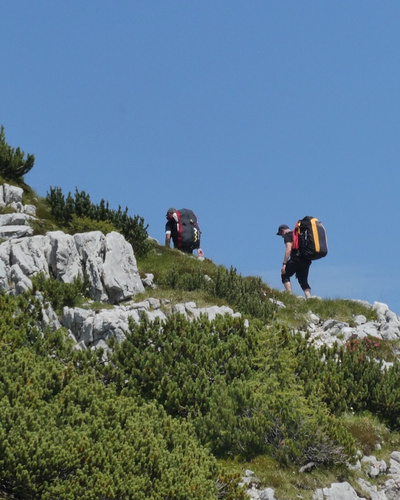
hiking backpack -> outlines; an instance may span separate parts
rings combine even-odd
[[[200,237],[201,233],[197,218],[193,211],[189,209],[181,209],[176,211],[178,222],[177,226],[178,230],[178,234],[177,245],[178,249],[190,249],[188,250],[197,249],[200,247]]]
[[[316,260],[325,257],[328,252],[328,248],[326,231],[323,225],[316,217],[307,216],[297,222],[294,230],[293,231],[293,249],[298,249],[301,255],[310,260]]]

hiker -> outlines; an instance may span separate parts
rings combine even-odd
[[[194,249],[197,249],[198,257],[203,257],[203,253],[200,247],[200,237],[201,233],[196,216],[192,210],[184,209],[177,210],[172,207],[167,210],[166,216],[167,220],[165,227],[165,244],[169,249],[172,240],[174,247],[185,253],[192,254]]]
[[[167,221],[165,227],[165,245],[170,249],[171,239],[172,239],[175,248],[177,248],[178,226],[178,218],[176,213],[176,209],[171,207],[167,210],[166,217]]]
[[[311,288],[308,281],[309,268],[311,264],[311,260],[308,259],[301,255],[298,249],[293,249],[293,233],[287,225],[284,224],[279,226],[277,234],[283,238],[285,245],[285,251],[281,271],[281,279],[286,291],[292,294],[292,288],[290,278],[295,275],[307,299],[311,297]]]

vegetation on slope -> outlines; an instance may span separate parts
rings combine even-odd
[[[81,231],[98,230],[107,233],[113,230],[118,230],[132,246],[137,256],[144,255],[148,250],[148,242],[147,225],[145,225],[144,218],[137,215],[133,217],[128,215],[128,207],[123,212],[120,206],[118,210],[110,209],[109,204],[103,198],[99,204],[93,204],[90,199],[90,195],[83,191],[76,189],[74,197],[69,192],[66,198],[60,187],[51,188],[46,198],[52,213],[62,228],[66,228],[67,232],[74,233]]]
[[[153,273],[158,288],[145,294],[177,302],[193,300],[200,305],[225,304],[242,313],[242,318],[220,317],[211,323],[206,317],[190,321],[179,315],[170,316],[165,323],[142,321],[140,325],[132,323],[125,343],[110,342],[111,352],[95,351],[75,351],[63,330],[41,334],[36,326],[41,317],[41,306],[34,292],[40,291],[60,314],[64,305],[83,305],[87,286],[82,279],[68,285],[37,275],[32,292],[16,298],[0,293],[0,396],[0,489],[22,499],[100,499],[157,498],[189,499],[244,498],[236,479],[248,467],[254,469],[267,486],[275,487],[278,498],[310,498],[314,490],[339,478],[352,479],[344,462],[353,460],[356,448],[366,453],[376,452],[376,444],[383,444],[381,453],[398,445],[400,368],[392,344],[369,339],[318,351],[295,331],[306,328],[309,309],[324,319],[334,318],[351,323],[357,313],[373,320],[375,312],[353,301],[311,299],[307,301],[271,289],[257,277],[244,277],[235,271],[148,242],[143,219],[138,217],[136,226],[143,251],[137,253],[140,274]],[[130,227],[136,224],[120,211],[111,211],[105,201],[96,207],[85,192],[65,197],[57,187],[43,200],[20,180],[6,179],[24,187],[25,199],[36,205],[41,219],[36,231],[63,228],[69,231],[124,229],[115,222],[119,217]],[[298,467],[311,461],[317,465],[311,473],[299,475]],[[377,360],[394,361],[386,371]],[[277,300],[285,303],[285,308],[276,307]]]
[[[32,296],[14,298],[0,293],[0,336],[2,347],[0,354],[0,484],[2,489],[18,498],[63,499],[165,499],[216,498],[218,483],[218,470],[215,459],[198,441],[189,422],[172,418],[155,400],[146,400],[130,395],[126,397],[120,394],[115,383],[110,379],[104,384],[100,353],[73,351],[61,331],[41,335],[34,325],[41,314],[40,303]]]

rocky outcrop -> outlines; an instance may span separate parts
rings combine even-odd
[[[27,214],[31,216],[36,216],[36,207],[33,205],[23,205],[22,201],[23,189],[19,187],[8,185],[10,184],[4,184],[0,186],[0,207],[5,207],[9,208],[14,212],[19,213],[23,213]]]
[[[367,321],[366,316],[360,315],[356,316],[352,325],[346,322],[339,321],[334,319],[322,320],[315,314],[309,310],[307,328],[299,332],[304,336],[308,338],[309,342],[313,344],[317,349],[323,345],[331,346],[335,343],[342,347],[351,340],[360,340],[369,337],[375,338],[379,340],[400,340],[400,317],[390,310],[386,304],[375,301],[372,305],[364,301],[355,301],[362,303],[365,307],[370,308],[376,311],[377,317],[377,321]],[[286,306],[281,302],[274,301],[278,307],[283,308]]]
[[[107,302],[115,304],[128,299],[140,292],[144,292],[144,287],[140,279],[132,247],[119,233],[113,232],[105,236],[99,231],[72,235],[68,235],[60,231],[40,235],[14,239],[4,242],[0,246],[0,288],[12,292],[19,293],[32,287],[31,277],[40,272],[47,277],[52,276],[70,284],[75,278],[87,276],[90,284],[89,289],[89,296],[96,301]]]
[[[182,303],[171,306],[170,301],[151,298],[141,302],[133,302],[122,305],[115,306],[111,309],[101,309],[97,310],[65,307],[61,324],[68,329],[70,337],[76,340],[77,348],[83,349],[90,347],[99,347],[106,348],[106,341],[113,336],[118,342],[124,340],[129,329],[129,324],[131,320],[138,323],[145,314],[151,322],[156,320],[165,321],[168,315],[179,312],[189,319],[197,318],[204,314],[212,321],[218,315],[223,315],[227,314],[235,317],[240,315],[227,306],[213,306],[205,308],[198,308],[194,302]]]
[[[144,291],[144,287],[140,279],[132,247],[120,233],[113,232],[105,236],[99,231],[77,234],[71,236],[60,231],[50,232],[45,235],[32,236],[33,230],[29,224],[36,215],[36,208],[32,205],[24,205],[22,201],[23,189],[3,183],[0,187],[0,206],[11,212],[0,214],[0,239],[7,240],[0,245],[0,289],[18,294],[32,287],[31,277],[40,272],[47,277],[52,276],[69,284],[79,276],[88,278],[90,284],[89,293],[92,300],[116,304],[128,299],[140,292]]]
[[[378,460],[373,456],[366,456],[361,459],[361,470],[367,479],[361,477],[357,480],[359,487],[358,495],[354,488],[347,482],[333,484],[329,487],[316,490],[313,496],[313,500],[393,500],[400,499],[400,452],[395,451],[391,455],[389,468],[383,460]],[[369,479],[383,478],[385,475],[387,479],[379,482],[379,487],[370,483]]]
[[[23,189],[18,187],[12,186],[8,184],[0,185],[0,207],[4,207],[11,211],[8,213],[0,214],[0,239],[5,239],[18,238],[33,235],[33,230],[30,225],[30,221],[36,217],[36,207],[32,205],[23,205],[22,200]]]
[[[359,474],[357,490],[346,481],[339,483],[333,483],[328,487],[316,489],[311,500],[396,500],[400,499],[400,452],[396,451],[390,455],[390,464],[388,467],[384,460],[378,460],[373,456],[365,456],[357,462],[357,466],[352,468],[357,470]],[[275,491],[271,488],[260,488],[260,479],[254,476],[254,472],[247,470],[242,480],[241,484],[247,488],[247,495],[249,499],[258,500],[281,500],[275,495]],[[379,486],[371,484],[370,480],[379,478]]]

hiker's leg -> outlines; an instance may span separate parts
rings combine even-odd
[[[291,260],[289,260],[287,264],[285,269],[285,273],[281,275],[281,279],[285,289],[287,291],[292,294],[292,288],[290,280],[291,276],[295,275],[296,269],[296,263]]]
[[[306,298],[310,298],[311,296],[311,288],[308,282],[309,266],[310,268],[311,262],[306,260],[305,261],[301,261],[297,271],[296,276],[301,287],[304,293]]]
[[[290,293],[292,293],[292,290],[291,283],[292,282],[288,281],[284,283],[285,290]]]

